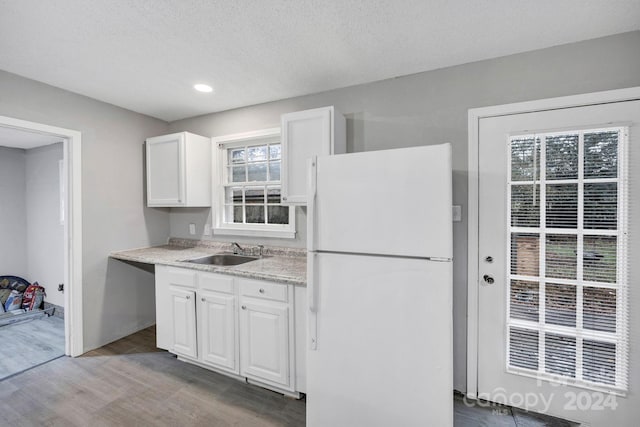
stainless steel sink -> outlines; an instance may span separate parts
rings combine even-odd
[[[255,257],[238,255],[232,254],[216,254],[208,256],[191,260],[187,260],[186,262],[209,265],[232,266],[241,264],[253,261],[260,258]]]

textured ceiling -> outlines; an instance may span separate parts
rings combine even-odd
[[[510,54],[640,29],[640,1],[633,0],[218,0],[0,0],[0,69],[40,81],[168,121],[218,111],[430,70]],[[197,93],[191,87],[196,82],[209,83],[215,90],[210,94]]]

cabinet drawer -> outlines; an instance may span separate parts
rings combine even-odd
[[[267,282],[250,280],[242,280],[239,285],[240,289],[240,294],[244,296],[274,300],[285,302],[287,302],[287,286],[285,285]]]
[[[233,277],[209,273],[200,273],[200,288],[204,290],[208,290],[232,294],[234,293],[234,288],[233,284],[234,280]]]
[[[183,287],[194,288],[196,287],[196,280],[197,276],[196,271],[184,269],[174,268],[169,267],[164,270],[164,276],[170,285],[181,286]]]

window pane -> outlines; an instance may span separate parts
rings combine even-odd
[[[281,179],[280,176],[281,162],[279,161],[275,161],[277,162],[271,162],[269,165],[269,180],[272,181],[278,181]]]
[[[243,200],[242,195],[242,188],[234,187],[229,187],[225,188],[225,204],[242,204]]]
[[[545,276],[547,277],[570,279],[576,279],[577,261],[577,236],[573,235],[546,235],[545,262],[546,267]]]
[[[268,212],[268,223],[273,224],[289,224],[289,207],[283,206],[279,206],[269,205],[267,206]]]
[[[576,287],[572,285],[558,284],[549,283],[545,287],[545,323],[572,327],[576,326]]]
[[[267,202],[271,204],[280,204],[281,202],[281,189],[278,187],[269,187],[267,190]]]
[[[247,205],[246,208],[246,223],[264,223],[265,221],[264,210],[264,206],[258,205]]]
[[[584,236],[583,267],[583,278],[587,281],[593,281],[609,283],[616,283],[617,259],[617,240],[615,236]]]
[[[509,364],[510,366],[536,370],[538,369],[538,331],[512,327],[509,334]]]
[[[248,176],[248,182],[263,181],[267,181],[267,163],[257,163],[253,164],[247,164]]]
[[[511,237],[511,274],[530,276],[539,276],[539,235],[535,234],[531,234],[513,233]]]
[[[225,208],[225,223],[243,223],[243,210],[242,206],[234,205],[226,205]]]
[[[236,166],[229,168],[229,175],[231,178],[231,182],[246,182],[246,175],[245,166]]]
[[[585,178],[613,178],[617,177],[618,158],[618,131],[610,132],[589,133],[584,135],[584,174]]]
[[[229,150],[230,154],[229,158],[231,159],[231,163],[244,163],[245,161],[245,152],[244,148],[240,149],[235,149]]]
[[[539,298],[539,284],[536,282],[517,280],[511,280],[510,297],[510,318],[517,319],[528,320],[538,322]]]
[[[617,294],[615,289],[591,287],[585,286],[583,292],[583,327],[594,330],[612,332],[616,332],[616,298]]]
[[[616,361],[616,344],[589,340],[583,340],[583,376],[585,380],[601,383],[615,385]]]
[[[534,185],[528,185],[511,185],[511,225],[521,227],[539,227],[540,217],[540,189],[538,184]]]
[[[245,191],[245,204],[264,204],[265,200],[265,195],[264,188],[247,188]]]
[[[560,135],[558,136],[550,136],[546,138],[546,180],[561,179],[578,179],[578,143],[579,139],[578,135]]]
[[[256,146],[252,147],[248,147],[248,153],[247,160],[250,162],[259,161],[263,161],[267,159],[267,146]]]
[[[552,228],[577,228],[578,200],[578,188],[577,184],[565,184],[561,185],[546,185],[546,226]]]
[[[547,333],[545,337],[545,362],[546,372],[573,378],[575,377],[576,353],[576,338]]]
[[[600,183],[596,184],[584,184],[584,227],[591,229],[617,229],[617,183]]]
[[[274,159],[280,159],[281,157],[281,146],[280,144],[276,144],[274,145],[270,145],[269,148],[269,158],[273,160]]]
[[[540,175],[539,169],[540,159],[540,139],[535,139],[535,147],[533,137],[526,139],[511,139],[511,165],[512,175],[511,179],[514,181],[530,181],[535,179],[539,179]]]

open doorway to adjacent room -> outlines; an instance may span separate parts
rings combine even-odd
[[[0,116],[0,238],[3,243],[0,248],[0,380],[64,355],[80,355],[82,349],[81,296],[79,269],[80,256],[79,243],[79,173],[73,174],[74,170],[79,171],[79,150],[80,136],[78,132],[8,118]]]

